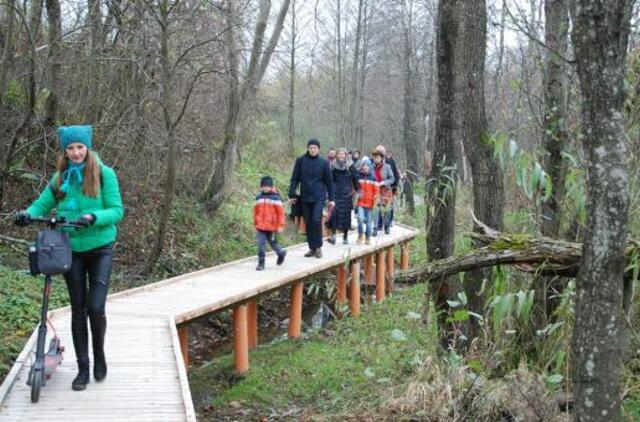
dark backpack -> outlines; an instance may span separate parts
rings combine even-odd
[[[48,275],[62,274],[67,272],[71,268],[72,256],[70,241],[68,234],[57,230],[46,229],[38,232],[35,248],[36,261],[35,266],[41,274]],[[34,266],[32,262],[32,273]]]

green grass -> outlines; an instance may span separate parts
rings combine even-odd
[[[4,378],[24,344],[35,328],[39,320],[42,300],[43,277],[35,277],[0,266],[0,330],[3,334],[0,338],[0,380]],[[56,277],[50,301],[50,310],[66,305],[68,301],[67,290],[63,280]]]
[[[251,353],[251,368],[244,377],[233,376],[233,360],[229,355],[189,371],[193,397],[214,397],[198,403],[199,407],[210,405],[217,409],[241,404],[259,414],[273,411],[282,413],[293,406],[324,413],[338,413],[366,406],[370,409],[388,396],[388,391],[404,384],[424,358],[435,353],[436,337],[434,324],[425,325],[418,315],[424,311],[424,285],[402,290],[378,305],[363,306],[362,315],[333,322],[327,330],[313,334],[302,340],[276,342],[272,345],[261,346]],[[393,332],[407,336],[403,341],[393,337]]]

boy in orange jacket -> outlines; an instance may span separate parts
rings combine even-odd
[[[358,244],[370,244],[370,239],[372,232],[372,216],[373,210],[377,205],[380,198],[380,189],[378,184],[370,169],[370,163],[364,160],[355,176],[359,183],[360,187],[358,194],[357,209],[358,231]]]
[[[258,265],[255,270],[259,271],[264,270],[265,266],[266,244],[268,242],[277,255],[277,265],[281,265],[284,261],[287,252],[277,244],[276,233],[283,230],[285,223],[285,213],[281,197],[273,186],[273,179],[269,176],[265,176],[261,178],[260,185],[261,192],[257,195],[253,210],[254,220],[254,225],[256,229],[256,235],[258,246]]]

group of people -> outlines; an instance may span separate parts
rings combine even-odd
[[[90,378],[89,333],[90,326],[93,354],[93,374],[96,381],[103,381],[108,373],[104,347],[107,322],[105,308],[112,267],[114,245],[117,234],[117,225],[125,213],[115,171],[103,163],[93,149],[93,128],[89,126],[62,126],[57,130],[60,147],[60,153],[56,171],[48,185],[39,196],[26,210],[14,213],[14,222],[19,225],[28,225],[32,217],[48,216],[55,208],[57,217],[76,222],[81,227],[69,233],[72,253],[71,269],[64,275],[70,299],[72,316],[72,336],[79,371],[72,382],[72,390],[85,390]],[[358,150],[331,149],[327,157],[320,157],[320,142],[312,138],[307,145],[307,152],[296,160],[288,193],[289,201],[301,210],[305,222],[309,250],[304,256],[321,258],[323,242],[322,216],[326,205],[330,213],[329,224],[332,234],[328,241],[335,244],[337,231],[343,232],[343,242],[348,243],[348,233],[351,228],[351,212],[355,209],[358,219],[358,243],[370,243],[370,238],[382,230],[388,234],[393,218],[394,190],[400,177],[396,164],[381,144],[374,150],[370,157],[362,156]],[[264,176],[259,183],[261,188],[254,205],[254,218],[258,247],[258,271],[265,268],[266,245],[268,242],[277,254],[277,264],[282,265],[287,253],[277,242],[276,236],[285,226],[284,204],[270,176]]]
[[[326,206],[328,218],[326,223],[331,232],[328,242],[335,245],[337,233],[342,233],[343,244],[348,244],[348,234],[352,227],[351,213],[355,211],[357,218],[358,244],[371,244],[371,238],[382,232],[389,235],[394,215],[395,195],[401,175],[393,158],[381,144],[376,147],[369,158],[356,149],[350,152],[343,148],[338,149],[330,148],[326,158],[320,156],[320,142],[314,138],[307,142],[307,152],[295,160],[288,192],[289,203],[300,211],[306,226],[306,233],[309,249],[304,257],[322,258],[323,235],[322,218]],[[258,270],[264,269],[267,240],[278,256],[277,265],[283,264],[286,253],[278,244],[275,234],[284,228],[285,222],[284,204],[273,184],[271,177],[266,176],[261,179],[261,191],[256,198],[254,209],[254,223],[257,235],[258,251]]]

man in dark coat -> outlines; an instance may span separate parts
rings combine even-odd
[[[305,221],[309,250],[304,257],[311,257],[322,258],[321,248],[323,243],[322,234],[322,213],[325,203],[328,197],[330,207],[335,206],[334,197],[334,186],[329,161],[319,156],[320,142],[312,138],[307,145],[307,153],[297,158],[293,170],[288,194],[290,203],[295,204],[297,200],[295,196],[298,185],[300,186],[300,200],[302,204],[303,217]]]

